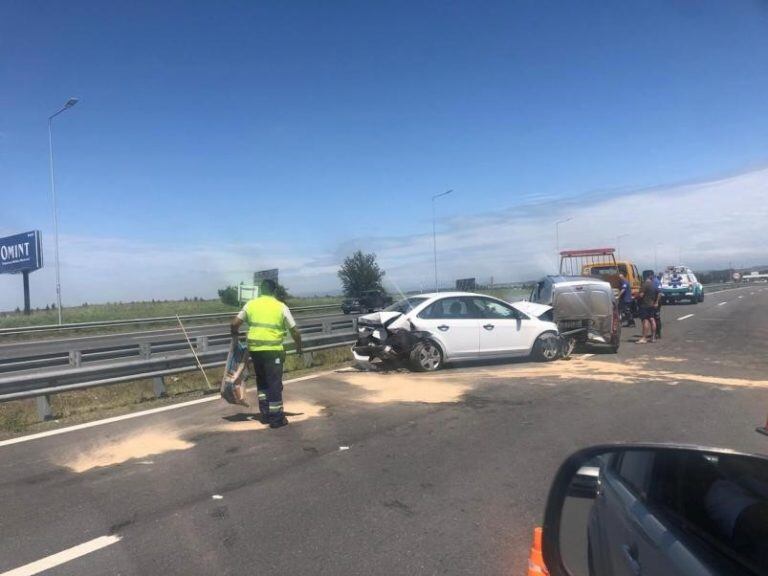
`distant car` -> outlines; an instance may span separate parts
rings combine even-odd
[[[379,290],[370,290],[361,293],[359,297],[346,299],[342,302],[341,309],[344,314],[349,314],[353,312],[372,312],[384,308],[393,302],[392,297]]]
[[[694,273],[690,268],[683,266],[671,266],[666,268],[662,276],[661,283],[661,298],[663,303],[679,302],[684,300],[694,304],[704,301],[704,290],[703,286],[697,279]]]
[[[378,359],[384,361],[405,361],[416,371],[432,371],[453,360],[468,360],[522,356],[531,356],[542,361],[551,361],[559,358],[561,344],[556,324],[547,319],[552,307],[526,302],[511,304],[489,296],[462,292],[446,292],[420,295],[407,298],[390,306],[383,311],[358,318],[358,340],[353,349],[354,358],[362,364]]]

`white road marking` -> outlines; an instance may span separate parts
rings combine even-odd
[[[728,303],[726,302],[728,301],[726,301],[718,303],[718,306],[722,306]]]
[[[89,428],[159,413],[191,406],[222,399],[219,394],[213,394],[206,397],[170,405],[108,418],[71,426],[4,440],[0,442],[0,447],[11,445]],[[335,372],[332,370],[296,378],[290,380],[286,380],[283,384],[289,384],[326,376]]]
[[[596,354],[590,353],[586,353],[579,356],[580,359],[586,359],[591,357],[595,355]]]
[[[684,320],[694,316],[694,314],[690,314],[677,318],[678,321]]]
[[[121,540],[121,536],[114,535],[99,537],[79,545],[57,553],[36,561],[0,574],[0,576],[32,576],[104,548]]]
[[[738,298],[738,299],[742,299],[743,297],[743,295],[739,295]]]

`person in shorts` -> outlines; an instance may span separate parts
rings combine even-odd
[[[656,310],[655,316],[654,318],[656,326],[655,331],[655,336],[656,340],[661,339],[662,333],[661,310],[662,307],[661,302],[661,293],[662,273],[660,272],[656,274],[655,279],[655,286],[658,292],[657,303],[655,310]]]
[[[656,289],[653,277],[649,275],[645,280],[642,286],[639,296],[640,312],[640,316],[642,323],[642,336],[636,343],[643,344],[649,342],[655,342],[656,328],[655,318],[660,292]]]

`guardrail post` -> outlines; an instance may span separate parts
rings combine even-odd
[[[314,356],[313,352],[304,352],[302,355],[302,359],[303,365],[305,368],[309,368],[313,366]]]
[[[69,352],[69,365],[73,367],[80,367],[82,364],[82,352],[78,350],[73,350]]]
[[[203,353],[208,351],[208,336],[203,335],[197,337],[196,342],[196,348],[198,353]]]
[[[139,354],[142,359],[149,359],[151,355],[151,344],[148,342],[143,342],[139,344]]]
[[[158,398],[166,397],[167,393],[164,381],[164,377],[160,376],[153,377],[153,388],[155,396]]]
[[[43,421],[51,420],[53,417],[52,409],[51,408],[48,395],[44,395],[42,396],[37,396],[36,399],[37,410],[39,419]]]
[[[329,334],[332,332],[332,324],[331,320],[323,320],[322,323],[322,333]]]

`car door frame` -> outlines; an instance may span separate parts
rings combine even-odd
[[[528,315],[512,306],[508,303],[492,297],[481,295],[477,295],[468,298],[489,301],[507,308],[513,312],[514,319],[510,319],[485,316],[480,329],[478,356],[483,358],[514,357],[526,356],[530,354],[534,343],[539,334],[532,337],[522,338],[523,332],[538,332],[534,326],[532,318]],[[519,345],[512,347],[503,345],[487,352],[483,350],[483,336],[487,335],[487,331],[496,331],[497,327],[502,343],[504,335],[513,329],[518,337],[516,340],[525,344],[524,346]]]
[[[415,313],[413,323],[418,329],[427,331],[442,349],[445,360],[462,360],[478,358],[480,334],[483,318],[429,318],[422,315],[434,305],[441,301],[454,299],[461,300],[466,296],[447,295],[435,299],[425,304]],[[450,344],[451,328],[461,328],[468,343],[458,346]],[[475,344],[470,344],[471,339]],[[473,332],[474,336],[470,336]]]

